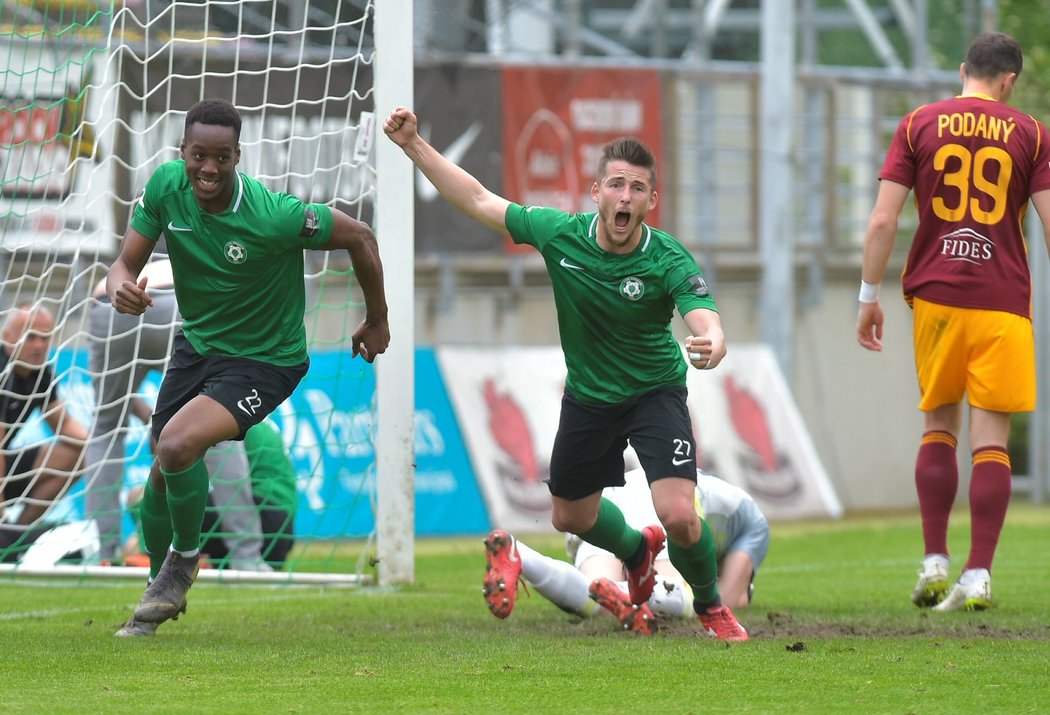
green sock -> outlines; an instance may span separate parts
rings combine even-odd
[[[681,574],[684,580],[693,590],[694,608],[698,613],[721,602],[717,584],[717,546],[713,535],[706,521],[701,518],[701,538],[692,547],[684,548],[668,540],[668,554],[673,565]]]
[[[184,471],[171,473],[161,470],[167,485],[167,501],[174,533],[171,543],[175,551],[188,552],[199,549],[202,524],[206,506],[209,487],[209,475],[203,460],[199,460]]]
[[[149,480],[147,480],[139,508],[142,531],[143,545],[150,560],[150,579],[155,578],[158,573],[172,542],[173,533],[171,520],[166,495],[155,490]]]
[[[627,525],[622,513],[618,507],[609,500],[602,498],[597,519],[593,527],[586,532],[578,535],[585,541],[593,545],[611,552],[619,559],[624,560],[629,558],[637,551],[642,539],[642,533]]]

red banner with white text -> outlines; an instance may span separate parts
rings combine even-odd
[[[597,210],[591,194],[601,149],[606,142],[625,135],[636,136],[648,145],[656,157],[658,172],[663,165],[663,142],[660,76],[656,71],[635,69],[572,69],[515,67],[504,69],[502,75],[502,132],[504,196],[516,203],[554,207],[567,211],[584,212]],[[645,222],[660,227],[660,207],[658,203]]]

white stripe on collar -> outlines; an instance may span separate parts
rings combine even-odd
[[[230,210],[231,213],[236,213],[243,197],[243,180],[242,175],[238,172],[236,175],[238,180],[237,189],[237,195]]]

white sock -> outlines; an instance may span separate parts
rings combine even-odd
[[[950,560],[948,556],[943,554],[929,554],[924,557],[923,562],[924,570],[927,570],[936,564],[942,564],[947,571],[950,565]]]
[[[583,616],[593,615],[600,607],[589,596],[589,582],[586,577],[570,563],[549,557],[537,552],[518,540],[516,544],[519,558],[522,565],[522,575],[536,591],[563,610]]]
[[[975,569],[969,569],[963,572],[960,577],[959,583],[965,586],[968,586],[981,579],[986,580],[990,580],[990,575],[987,569],[979,568]]]

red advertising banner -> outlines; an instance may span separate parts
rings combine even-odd
[[[7,196],[27,196],[35,198],[62,198],[68,193],[70,181],[69,165],[70,161],[69,138],[62,134],[62,102],[41,98],[37,101],[21,106],[6,106],[4,101],[0,99],[0,194]]]
[[[514,67],[502,71],[503,160],[504,196],[516,203],[554,207],[567,211],[584,212],[597,210],[591,194],[601,149],[606,142],[624,135],[636,136],[646,143],[656,155],[658,171],[663,167],[663,138],[660,76],[656,71],[635,69],[573,69]],[[648,224],[659,226],[659,203],[646,220]]]

